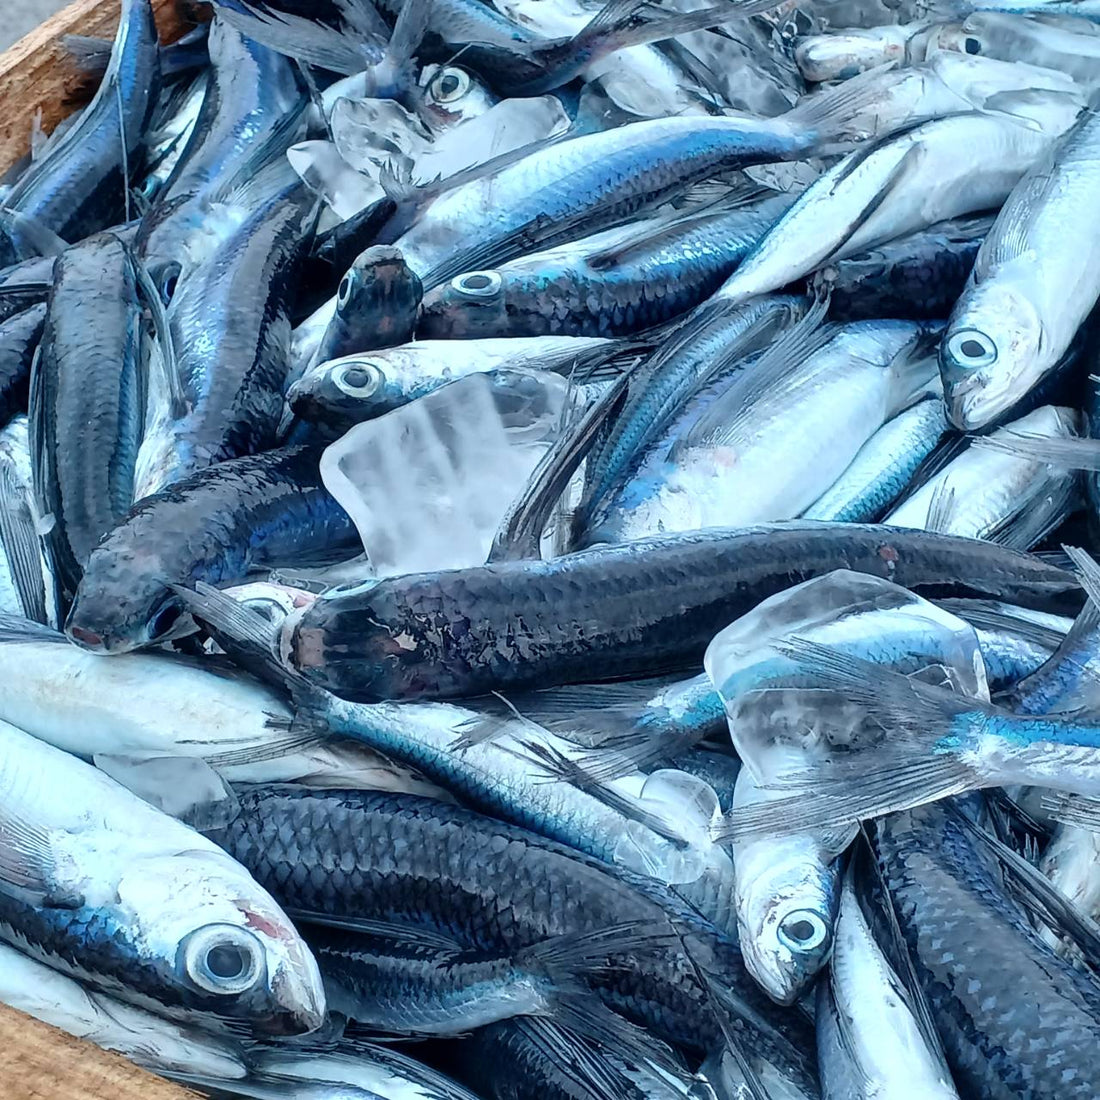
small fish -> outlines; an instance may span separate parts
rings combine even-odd
[[[178,1015],[190,1012],[240,1020],[262,1032],[293,1034],[319,1026],[326,1006],[316,963],[280,908],[243,868],[196,832],[153,809],[91,766],[4,723],[2,739],[4,843],[0,889],[0,938],[59,970],[146,1009]]]

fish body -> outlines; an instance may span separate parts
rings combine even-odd
[[[969,284],[953,310],[939,353],[948,413],[953,425],[968,432],[984,427],[1011,408],[1058,363],[1100,294],[1100,260],[1089,235],[1096,232],[1090,200],[1100,175],[1100,115],[1088,109],[1077,124],[1014,187],[978,253]],[[1065,248],[1068,233],[1074,235],[1081,247]]]
[[[27,411],[31,367],[45,323],[46,309],[45,304],[37,304],[0,322],[0,426],[6,425],[14,416]]]
[[[289,1033],[316,1028],[324,1014],[324,998],[315,961],[278,906],[239,864],[197,833],[147,805],[94,768],[5,724],[1,776],[6,837],[27,837],[18,850],[13,839],[5,842],[7,870],[0,884],[0,938],[39,961],[142,1007],[177,1013],[186,1010],[245,1020],[260,1030]]]
[[[156,29],[150,0],[125,0],[107,71],[95,97],[78,121],[49,150],[23,174],[5,200],[5,206],[26,217],[65,240],[72,242],[122,221],[126,215],[131,170],[136,172],[143,135],[156,103],[159,80],[159,59]]]
[[[547,561],[509,563],[397,578],[327,593],[284,628],[284,647],[290,663],[314,682],[344,696],[366,700],[474,695],[497,689],[637,675],[696,660],[717,630],[764,598],[798,581],[843,567],[946,594],[972,592],[1003,596],[1024,604],[1072,592],[1076,586],[1067,574],[1038,560],[985,543],[878,526],[795,522],[735,530],[714,530],[599,547]]]
[[[65,252],[57,261],[42,339],[31,388],[31,444],[35,460],[35,494],[40,515],[52,518],[46,539],[56,572],[67,594],[74,593],[87,559],[102,537],[126,515],[134,499],[137,456],[144,430],[147,385],[143,346],[142,304],[138,296],[136,265],[128,248],[111,233],[94,236]]]
[[[290,561],[355,555],[358,539],[352,521],[321,485],[316,448],[301,446],[219,464],[138,503],[89,560],[65,629],[83,647],[102,652],[119,652],[142,647],[172,631],[180,616],[180,607],[167,584],[192,584],[197,580],[224,585],[244,580],[252,571]]]
[[[660,222],[604,232],[559,248],[516,258],[492,270],[463,273],[425,295],[418,334],[430,338],[561,335],[584,336],[622,336],[666,322],[694,307],[717,288],[778,214],[794,201],[786,196],[776,196],[752,206],[725,211],[703,211],[663,227]]]

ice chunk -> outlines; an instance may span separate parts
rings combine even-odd
[[[332,142],[321,140],[311,140],[298,143],[287,150],[287,156],[291,166],[309,189],[322,198],[340,219],[347,220],[384,196],[384,192],[376,180],[350,166],[342,157]]]
[[[325,486],[352,518],[378,577],[483,564],[504,514],[570,416],[575,397],[568,381],[556,373],[508,369],[472,375],[456,381],[383,416],[356,426],[323,453],[320,470]]]
[[[725,704],[732,739],[742,760],[762,786],[773,783],[838,749],[850,753],[880,742],[888,734],[855,703],[818,689],[795,661],[780,653],[774,646],[793,637],[806,638],[907,674],[918,674],[968,695],[988,700],[986,673],[974,629],[958,617],[888,581],[841,569],[772,596],[714,637],[704,657],[705,668]]]

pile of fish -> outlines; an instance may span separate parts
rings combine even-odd
[[[1093,1100],[1100,1095],[1100,395],[1100,9],[1095,0],[468,0],[218,0],[178,43],[159,44],[149,0],[123,0],[117,38],[65,41],[92,99],[0,179],[0,1000],[208,1095],[313,1100]]]

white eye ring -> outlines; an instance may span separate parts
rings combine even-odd
[[[825,943],[829,935],[829,929],[825,921],[816,913],[810,910],[795,910],[785,916],[779,923],[777,930],[779,940],[790,950],[797,953],[806,953],[815,951]]]
[[[471,84],[470,76],[463,69],[455,67],[444,67],[434,76],[429,85],[428,91],[434,101],[441,104],[452,103],[461,98],[468,92]]]
[[[339,366],[332,373],[333,384],[343,393],[353,398],[363,398],[371,396],[380,386],[384,378],[383,371],[373,363],[356,359]]]
[[[960,367],[968,369],[975,369],[990,365],[996,361],[998,355],[996,344],[987,334],[976,329],[962,329],[952,334],[948,340],[945,350],[949,358]]]
[[[451,285],[456,291],[465,296],[475,298],[490,298],[499,293],[502,285],[502,278],[497,271],[489,270],[468,272],[454,278]]]
[[[263,947],[255,935],[243,928],[228,924],[212,924],[190,933],[181,945],[183,972],[194,985],[209,993],[228,996],[242,993],[253,987],[264,975],[266,970]]]
[[[351,297],[352,289],[352,274],[349,272],[343,276],[338,287],[337,298],[337,308],[341,309],[346,306]]]

